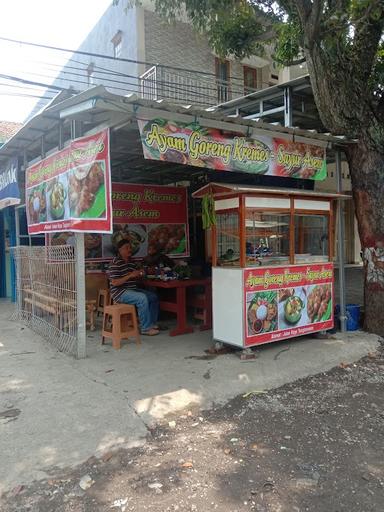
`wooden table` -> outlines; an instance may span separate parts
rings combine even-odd
[[[192,298],[190,305],[201,308],[205,311],[203,324],[200,326],[200,330],[212,329],[212,305],[211,278],[202,278],[200,279],[173,280],[165,281],[156,279],[150,280],[144,280],[143,284],[147,287],[163,289],[175,289],[176,292],[174,301],[165,300],[159,299],[160,310],[176,313],[177,324],[176,327],[170,331],[170,336],[174,336],[193,332],[194,328],[187,324],[187,296],[186,292],[187,288],[197,286],[204,287],[204,299],[200,298],[195,301]]]

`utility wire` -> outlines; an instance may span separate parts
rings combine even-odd
[[[96,53],[70,49],[42,44],[8,38],[4,37],[0,37],[0,40],[17,44],[30,46],[63,52],[87,56],[91,57],[100,58],[116,61],[125,62],[149,66],[153,66],[180,71],[196,74],[210,76],[217,78],[216,74],[207,72],[203,72],[186,68],[163,65],[146,61],[144,61],[126,58],[110,56],[110,55]],[[230,77],[231,80],[237,80],[242,81],[242,79],[237,77]]]
[[[13,93],[9,92],[9,93],[0,91],[0,96],[20,97],[29,98],[34,98],[47,100],[51,100],[55,97],[54,96],[50,97],[46,96],[43,97],[38,95],[22,93]]]
[[[15,81],[29,85],[36,85],[46,89],[50,89],[55,90],[60,92],[61,91],[66,90],[68,89],[62,87],[51,85],[53,84],[44,84],[40,82],[33,81],[9,75],[0,74],[0,78],[2,78],[8,80]]]

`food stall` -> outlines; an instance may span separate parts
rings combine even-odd
[[[204,198],[212,211],[208,213],[212,220],[212,265],[213,339],[239,347],[249,347],[330,329],[334,326],[333,314],[334,302],[333,254],[334,242],[334,222],[337,200],[349,197],[338,194],[329,194],[297,189],[278,189],[228,184],[210,183],[192,194],[196,198]]]

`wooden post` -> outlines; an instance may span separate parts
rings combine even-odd
[[[246,265],[246,245],[245,241],[246,235],[246,228],[245,224],[246,220],[245,209],[245,198],[242,194],[239,198],[239,238],[240,260],[240,267],[245,269]]]

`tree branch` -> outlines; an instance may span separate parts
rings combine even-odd
[[[308,30],[308,39],[314,43],[318,38],[320,30],[320,23],[323,11],[324,5],[324,0],[313,0],[312,10],[309,17]],[[304,29],[305,31],[305,26]]]
[[[272,56],[273,60],[285,66],[294,66],[302,64],[306,62],[306,57],[304,57],[297,59],[289,61],[283,61],[276,57],[274,53]]]

